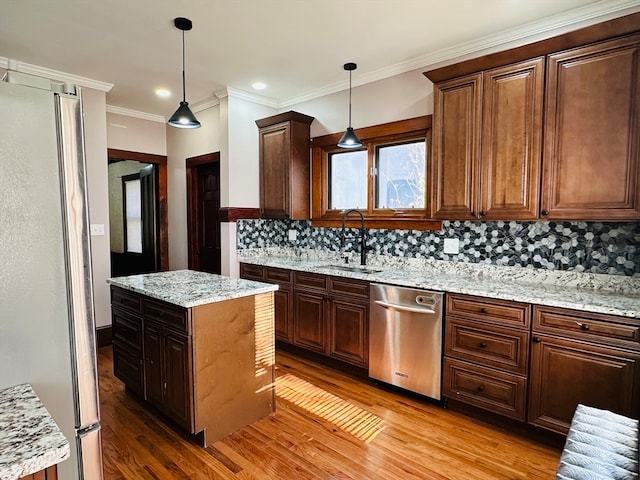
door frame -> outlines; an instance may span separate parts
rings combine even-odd
[[[165,271],[169,270],[168,229],[167,182],[167,156],[137,152],[108,148],[107,150],[109,163],[130,160],[153,164],[157,166],[158,172],[158,189],[157,193],[158,201],[158,220],[156,230],[160,271]]]
[[[197,196],[198,186],[198,180],[197,167],[220,162],[220,151],[187,158],[186,161],[187,207],[188,268],[197,271],[199,267],[197,251],[197,244],[198,234],[197,230],[198,220],[197,216],[198,208],[198,200]],[[219,224],[223,220],[219,218]]]

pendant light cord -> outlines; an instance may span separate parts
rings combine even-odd
[[[349,72],[350,77],[349,96],[349,127],[351,127],[351,97],[352,83],[351,79],[352,73],[351,69]]]
[[[185,84],[186,86],[185,77],[185,45],[184,34],[184,30],[182,30],[182,72],[183,94],[183,102],[186,102],[186,89]]]

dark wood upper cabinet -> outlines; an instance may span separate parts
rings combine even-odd
[[[640,34],[626,37],[550,55],[548,59],[546,105],[544,175],[543,181],[542,214],[548,219],[640,220]]]
[[[542,112],[544,71],[544,58],[530,60],[443,82],[434,85],[433,162],[432,214],[436,219],[537,219],[540,176]]]
[[[538,210],[540,178],[544,73],[544,58],[537,59],[487,71],[483,75],[483,116],[480,181],[480,207],[479,216],[488,219],[509,219],[524,220],[537,218]]]
[[[260,202],[261,218],[302,220],[310,218],[310,125],[315,118],[291,111],[255,121],[259,129]]]
[[[480,143],[482,74],[474,74],[464,77],[447,81],[434,85],[434,107],[432,137],[433,146],[430,176],[433,183],[431,190],[431,217],[441,219],[470,219],[476,217],[471,213],[477,211],[476,185],[478,177]]]

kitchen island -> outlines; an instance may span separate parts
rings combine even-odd
[[[56,478],[56,465],[69,457],[70,453],[69,443],[32,388],[29,384],[21,384],[0,391],[0,479],[7,480],[42,478]]]
[[[114,374],[125,383],[128,391],[142,398],[173,422],[195,436],[201,445],[205,446],[273,412],[275,408],[274,389],[274,370],[275,366],[273,293],[278,287],[274,285],[187,270],[181,270],[108,279],[111,286]]]

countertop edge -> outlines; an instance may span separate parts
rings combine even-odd
[[[348,272],[327,268],[331,262],[321,261],[294,261],[290,259],[247,257],[238,256],[238,261],[244,263],[363,280],[373,283],[379,283],[440,291],[447,293],[454,293],[526,303],[543,306],[563,308],[585,312],[605,314],[635,319],[640,319],[640,296],[635,297],[629,295],[603,291],[567,287],[561,292],[553,292],[552,289],[561,287],[531,285],[523,282],[511,281],[508,288],[501,285],[496,281],[470,280],[448,276],[443,280],[430,280],[418,272],[404,271],[374,267],[382,271],[378,273],[366,273]],[[610,305],[609,300],[627,302],[633,304],[632,308],[622,308]],[[569,299],[571,295],[591,298],[591,302],[583,298],[579,301]],[[524,290],[520,292],[507,291],[507,288]],[[397,278],[401,274],[406,278]],[[470,281],[472,285],[463,284]]]

